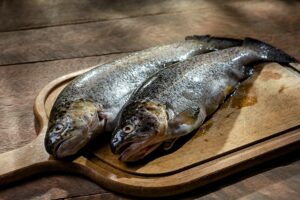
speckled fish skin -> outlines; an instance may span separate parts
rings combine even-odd
[[[260,61],[274,61],[286,63],[296,61],[295,59],[287,55],[283,52],[257,40],[246,38],[243,46],[230,48],[196,56],[188,60],[178,63],[159,72],[144,83],[133,95],[121,112],[121,116],[116,129],[113,134],[111,142],[112,151],[120,155],[120,160],[127,162],[133,162],[141,159],[153,151],[164,142],[173,142],[178,138],[191,132],[200,127],[204,120],[215,111],[228,95],[232,93],[240,81],[250,76],[251,68],[246,66],[252,63]]]
[[[203,53],[217,49],[240,45],[242,41],[206,36],[192,36],[181,42],[155,47],[134,53],[111,63],[105,64],[90,71],[80,76],[71,82],[59,95],[52,109],[49,120],[49,127],[45,139],[45,144],[46,150],[56,158],[63,158],[75,154],[96,135],[106,131],[112,131],[114,127],[114,119],[133,91],[144,81],[152,75],[171,63],[185,60],[197,54]]]

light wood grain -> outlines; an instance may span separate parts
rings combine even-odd
[[[294,6],[283,4],[279,1],[272,4],[257,1],[245,4],[241,3],[231,4],[224,6],[214,2],[206,1],[199,5],[208,6],[205,12],[197,11],[190,11],[186,12],[161,15],[147,16],[114,21],[107,21],[74,25],[53,27],[22,31],[0,33],[0,65],[43,61],[109,54],[119,52],[129,52],[144,49],[153,46],[176,41],[181,40],[187,35],[202,34],[208,34],[226,37],[230,37],[243,38],[247,36],[256,38],[264,41],[284,50],[293,56],[300,57],[299,51],[294,47],[300,45],[299,23],[299,3]],[[293,13],[286,16],[286,12]],[[272,35],[270,38],[270,30],[272,30]]]

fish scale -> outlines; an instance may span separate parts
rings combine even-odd
[[[101,65],[77,77],[68,85],[64,88],[57,98],[53,106],[50,114],[48,128],[45,139],[45,144],[46,150],[56,158],[63,158],[74,154],[77,152],[94,137],[104,132],[108,132],[113,130],[115,126],[116,117],[122,107],[127,101],[134,90],[148,78],[155,73],[173,63],[185,60],[195,55],[218,49],[240,45],[242,41],[223,38],[218,38],[207,36],[198,36],[194,37],[190,37],[184,41],[150,48],[145,50],[134,53],[109,63]],[[77,112],[73,109],[84,109],[84,111]],[[79,105],[84,105],[79,107],[73,105]],[[81,115],[75,114],[80,113]]]
[[[218,107],[223,103],[227,96],[233,92],[240,82],[251,75],[250,64],[258,62],[272,61],[286,63],[298,61],[275,47],[254,39],[246,38],[241,47],[233,47],[196,56],[163,69],[143,83],[143,85],[133,93],[131,98],[123,108],[121,112],[117,127],[114,132],[111,141],[111,148],[114,153],[120,154],[120,160],[127,162],[133,162],[141,159],[156,149],[162,143],[166,142],[166,148],[171,148],[173,143],[180,137],[187,134],[200,127],[206,118],[217,110]]]
[[[148,77],[161,69],[167,64],[182,60],[182,57],[189,57],[197,53],[198,50],[209,51],[213,49],[211,47],[207,48],[204,43],[198,40],[188,40],[177,44],[173,44],[152,48],[143,52],[135,53],[129,56],[122,58],[115,62],[103,65],[99,68],[94,69],[77,78],[63,90],[54,105],[54,108],[58,108],[65,103],[63,102],[75,100],[82,98],[91,99],[101,103],[104,108],[121,107],[126,101],[132,91]],[[114,117],[117,113],[113,113]]]
[[[142,88],[134,94],[132,101],[136,101],[144,98],[159,102],[167,105],[171,105],[174,112],[178,114],[192,107],[197,108],[201,103],[210,104],[215,104],[219,105],[219,101],[215,99],[215,93],[225,89],[229,85],[235,86],[241,79],[247,78],[246,69],[242,63],[244,58],[248,53],[243,53],[243,51],[250,51],[246,49],[237,47],[233,49],[227,49],[222,51],[209,53],[199,56],[194,57],[186,61],[174,65],[177,65],[163,70],[156,77],[152,79],[145,90]],[[183,95],[188,91],[192,91],[194,98],[188,98],[190,95]],[[232,78],[232,74],[236,75],[236,79]],[[254,55],[252,59],[256,59]],[[212,103],[213,100],[217,103]]]

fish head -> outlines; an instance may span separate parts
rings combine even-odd
[[[119,159],[124,162],[133,162],[141,159],[156,149],[166,139],[167,117],[165,106],[159,103],[151,101],[144,101],[142,102],[134,102],[128,105],[122,110],[118,125],[112,135],[111,143],[110,143],[112,151],[116,154],[119,154]]]
[[[100,111],[99,106],[95,105],[92,101],[82,100],[72,102],[67,108],[61,108],[57,111],[55,116],[50,116],[49,124],[45,139],[45,146],[48,153],[59,159],[74,155],[81,149],[94,137],[96,133],[98,134],[103,131],[106,122],[105,119],[101,119],[99,116]]]

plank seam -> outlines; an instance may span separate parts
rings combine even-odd
[[[140,15],[135,15],[124,17],[109,18],[99,19],[91,20],[93,19],[80,19],[68,22],[67,21],[65,22],[55,24],[55,23],[47,25],[46,25],[26,26],[20,28],[14,29],[10,29],[2,31],[0,29],[0,33],[15,32],[24,31],[28,31],[38,29],[42,29],[47,28],[64,26],[68,26],[93,23],[103,22],[116,21],[120,21],[128,19],[132,19],[142,17],[155,16],[173,14],[183,13],[194,12],[201,9],[192,9],[190,10],[177,11],[169,12],[162,12],[152,13]]]
[[[98,195],[107,194],[111,194],[111,192],[105,191],[104,192],[100,193],[102,192],[88,194],[82,195],[75,195],[67,197],[59,198],[55,198],[52,200],[57,200],[64,199],[62,200],[67,199],[65,200],[69,199],[81,197],[88,197]]]
[[[55,61],[70,60],[72,59],[83,58],[97,57],[104,56],[114,55],[126,53],[132,53],[140,50],[142,49],[136,49],[138,50],[126,51],[112,52],[100,54],[96,54],[84,56],[75,57],[71,57],[56,59],[51,59],[39,60],[35,61],[21,62],[5,64],[0,64],[0,67],[3,67],[15,65],[32,64],[39,63]]]

